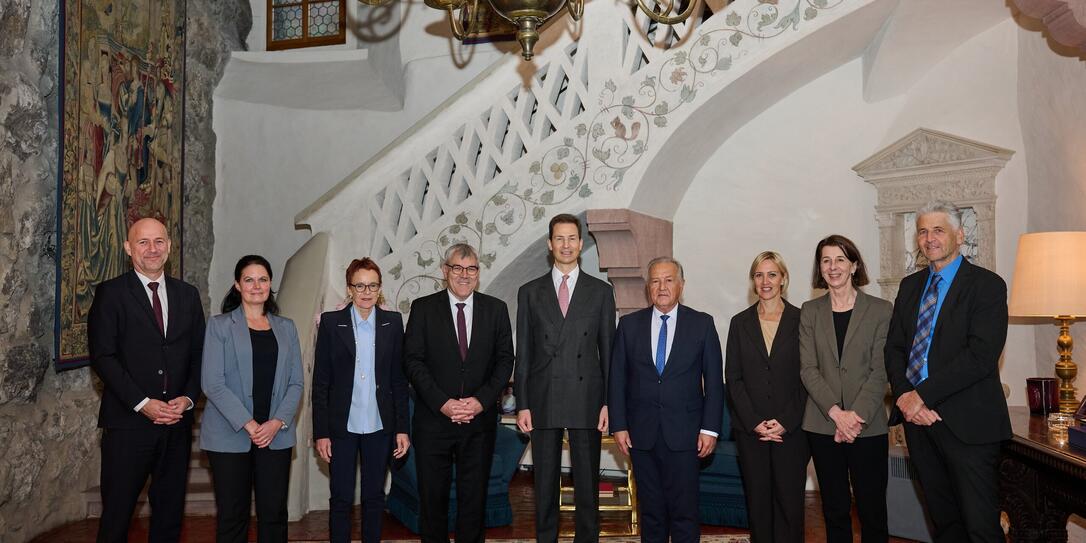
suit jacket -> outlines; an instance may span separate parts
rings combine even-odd
[[[888,301],[858,291],[845,335],[844,346],[839,357],[831,303],[829,294],[804,303],[801,310],[800,335],[801,377],[809,395],[803,425],[804,430],[826,435],[834,435],[836,426],[827,413],[834,404],[842,409],[855,411],[866,423],[859,437],[868,437],[887,433],[887,418],[885,406],[886,386],[887,381],[883,356],[887,332],[893,308]]]
[[[495,430],[498,416],[498,401],[509,380],[514,365],[512,336],[508,310],[504,301],[475,291],[471,333],[466,360],[460,357],[456,330],[450,307],[450,292],[443,290],[415,300],[412,304],[404,342],[404,366],[407,377],[420,401],[414,412],[413,422],[416,433],[460,434]],[[450,399],[459,399],[476,397],[485,410],[466,424],[454,424],[439,410]]]
[[[352,304],[340,310],[322,313],[320,321],[315,352],[312,392],[313,412],[313,439],[346,437],[354,384],[354,373],[356,354],[354,327],[351,312],[356,310]],[[407,383],[402,364],[403,327],[401,313],[375,308],[375,338],[374,377],[376,384],[376,401],[383,429],[395,433],[409,433]]]
[[[1011,431],[1006,401],[999,378],[998,362],[1006,340],[1008,317],[1006,284],[997,274],[963,260],[940,309],[931,341],[928,357],[928,378],[915,388],[926,405],[939,413],[943,423],[963,442],[974,444],[991,443],[1011,438]],[[901,280],[885,347],[885,365],[894,400],[914,388],[905,376],[924,286],[930,271],[926,268]],[[889,424],[898,424],[904,420],[895,406]]]
[[[562,316],[551,272],[522,286],[518,294],[516,363],[514,373],[514,387],[518,410],[531,409],[533,427],[541,428],[597,428],[600,410],[606,404],[606,385],[615,326],[615,302],[611,285],[580,270],[566,316]]]
[[[98,421],[99,427],[113,429],[161,429],[134,408],[145,398],[167,401],[185,395],[194,402],[199,401],[201,356],[205,326],[202,305],[196,288],[180,280],[163,275],[168,300],[167,331],[165,337],[158,327],[147,292],[133,270],[97,285],[88,320],[88,338],[91,366],[105,384]],[[192,426],[193,410],[188,410],[178,424]]]
[[[759,320],[757,303],[732,317],[728,332],[724,373],[731,407],[733,430],[755,437],[754,430],[762,421],[776,419],[788,433],[798,435],[808,395],[800,379],[799,330],[800,310],[786,301],[772,345],[772,351],[767,353]]]
[[[232,312],[216,316],[209,320],[204,342],[201,378],[202,388],[208,399],[202,417],[200,431],[200,446],[203,450],[240,453],[250,451],[251,441],[243,426],[253,418],[253,353],[250,333],[244,310],[239,307]],[[267,316],[278,345],[276,365],[271,394],[270,418],[281,419],[285,424],[272,440],[268,447],[275,450],[293,447],[296,441],[294,420],[303,390],[303,373],[300,348],[296,329],[292,320],[271,314]]]
[[[657,374],[651,346],[658,339],[651,337],[652,306],[620,318],[613,348],[608,395],[610,428],[612,432],[629,431],[632,447],[651,450],[659,436],[673,452],[697,449],[698,435],[701,429],[720,434],[724,402],[721,348],[713,317],[680,304],[672,347],[662,374]]]

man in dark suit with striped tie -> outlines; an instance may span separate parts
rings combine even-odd
[[[576,543],[599,541],[598,493],[601,433],[608,430],[608,418],[605,396],[612,340],[615,328],[615,305],[613,291],[609,284],[583,272],[578,265],[583,244],[580,221],[574,215],[560,214],[550,220],[548,246],[553,264],[546,274],[523,285],[519,290],[517,316],[517,347],[514,379],[518,428],[531,435],[536,511],[536,540],[545,543],[558,541],[559,490],[563,433],[568,435],[576,514]]]
[[[699,542],[698,497],[699,459],[712,454],[721,430],[724,396],[721,346],[713,317],[679,304],[684,283],[681,265],[669,256],[650,261],[648,288],[652,306],[620,318],[613,349],[608,395],[610,424],[619,448],[631,457],[638,488],[642,541],[648,543]]]
[[[91,366],[104,383],[98,426],[103,428],[101,466],[102,513],[97,542],[124,543],[138,497],[149,476],[151,480],[148,496],[152,513],[148,540],[160,543],[180,540],[191,445],[192,408],[200,393],[200,372],[205,326],[204,315],[197,288],[163,273],[172,246],[165,226],[155,219],[147,218],[135,222],[130,228],[124,245],[134,269],[98,285],[88,318],[88,338]]]
[[[959,251],[964,240],[959,209],[952,204],[933,201],[917,212],[917,244],[930,266],[901,280],[885,347],[885,364],[895,403],[890,425],[903,423],[911,460],[917,471],[938,542],[1001,542],[1005,539],[999,521],[998,492],[998,465],[1001,441],[1012,437],[1007,407],[999,377],[999,360],[1006,338],[1008,318],[1006,284],[997,274],[967,262]]]

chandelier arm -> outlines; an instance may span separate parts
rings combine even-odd
[[[464,9],[469,10],[467,14],[467,20],[468,22],[467,33],[459,21],[460,18],[456,16],[456,9],[451,5],[446,8],[449,14],[450,26],[453,34],[456,39],[462,41],[469,35],[474,26],[474,18],[478,12],[477,8],[478,0],[473,0],[470,8],[465,4],[461,4],[460,9]]]
[[[695,6],[699,4],[701,0],[691,0],[688,6],[683,12],[673,16],[669,16],[673,8],[675,0],[670,0],[667,9],[661,13],[655,13],[651,7],[646,4],[645,0],[637,0],[639,8],[652,20],[660,24],[673,25],[685,21],[694,11]]]
[[[584,6],[584,0],[567,0],[566,6],[569,14],[572,19],[576,21],[580,20],[583,14]]]

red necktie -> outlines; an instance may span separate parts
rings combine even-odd
[[[568,282],[569,275],[563,275],[561,283],[558,292],[558,300],[561,312],[564,318],[567,314],[570,301],[570,294],[568,286]]]
[[[468,346],[466,318],[464,310],[466,303],[456,303],[458,311],[457,316],[457,333],[460,355],[462,360],[466,360],[468,350]]]
[[[162,306],[160,298],[157,291],[159,284],[158,282],[149,282],[147,286],[151,289],[152,295],[152,304],[153,310],[157,324],[161,332],[165,335],[165,330]]]

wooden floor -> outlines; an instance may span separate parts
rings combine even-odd
[[[488,529],[487,538],[507,538],[534,539],[534,507],[530,473],[520,472],[514,477],[510,490],[510,497],[514,515],[514,522],[512,526]],[[32,543],[93,543],[98,525],[96,518],[71,523],[36,537]],[[306,515],[300,521],[289,523],[289,537],[290,541],[306,541],[328,539],[328,511],[317,511]],[[186,517],[183,529],[182,543],[205,543],[214,541],[215,527],[215,517]],[[806,501],[806,531],[805,542],[825,542],[825,537],[819,498],[817,492],[809,492]],[[399,522],[386,513],[383,529],[382,539],[411,539],[417,537]],[[628,529],[628,515],[617,513],[603,513],[600,526],[606,532]],[[147,540],[148,518],[134,519],[130,533],[129,542],[142,542]],[[702,529],[703,534],[747,534],[744,529],[704,525]],[[572,513],[563,513],[561,520],[562,529],[572,529]],[[359,514],[356,507],[354,538],[360,538],[358,522]],[[854,511],[853,519],[855,535],[858,541],[858,526]],[[251,526],[249,541],[255,541],[255,526]],[[911,540],[891,538],[890,542],[907,542]]]

